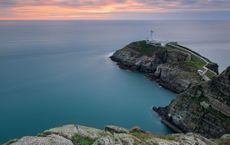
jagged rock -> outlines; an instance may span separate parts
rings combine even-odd
[[[66,125],[61,127],[55,128],[50,129],[43,132],[43,134],[57,134],[61,136],[63,136],[67,138],[71,139],[73,135],[76,135],[74,134],[78,133],[77,129],[75,125],[71,124],[72,125]]]
[[[49,130],[44,131],[45,134],[57,134],[61,136],[63,136],[70,139],[75,135],[85,136],[90,138],[95,139],[101,136],[104,132],[104,131],[97,129],[84,126],[80,125],[67,125],[60,127],[51,129]]]
[[[48,130],[48,133],[46,130],[46,134],[39,134],[43,136],[35,137],[29,136],[16,140],[7,143],[6,145],[80,145],[84,144],[103,145],[217,145],[211,140],[203,137],[197,134],[192,133],[186,134],[173,134],[164,136],[160,136],[148,133],[140,129],[133,129],[132,131],[124,133],[106,133],[102,130],[83,126],[77,125],[66,125],[64,126]],[[96,132],[94,131],[98,132],[96,137],[92,140],[92,132]],[[84,133],[80,133],[76,131],[79,126]],[[69,138],[74,136],[78,138],[73,138],[69,139]],[[224,142],[229,142],[225,138]]]
[[[157,69],[154,74],[155,76],[156,77],[160,79],[159,83],[165,87],[176,92],[182,92],[188,88],[193,84],[197,84],[199,82],[198,79],[194,79],[194,76],[191,76],[191,73],[186,71],[184,71],[179,67],[176,65],[162,64],[158,66]]]
[[[225,134],[221,136],[221,139],[226,139],[230,140],[230,134]]]
[[[185,134],[176,134],[174,135],[180,144],[191,145],[208,145],[206,144],[211,145],[216,145],[215,143],[197,134],[191,133],[186,133],[188,134],[183,135]]]
[[[218,64],[214,63],[210,63],[205,66],[218,74],[219,73],[218,70],[218,66],[219,68]]]
[[[122,144],[126,145],[130,145],[139,144],[141,143],[141,140],[135,137],[134,136],[127,133],[120,133],[118,134],[114,134],[115,139],[117,139],[121,141],[122,143]]]
[[[200,83],[201,81],[200,77],[197,72],[197,67],[192,65],[195,63],[188,64],[188,62],[192,60],[191,52],[190,54],[188,51],[183,51],[177,48],[172,48],[172,46],[161,47],[148,44],[144,41],[140,41],[138,42],[134,42],[119,50],[114,53],[111,57],[112,60],[116,62],[120,68],[133,70],[138,71],[145,73],[149,77],[157,81],[163,86],[175,92],[180,93],[184,91],[193,85]],[[215,65],[215,63],[210,62],[210,64],[206,66],[213,70],[218,72],[218,65]]]
[[[111,125],[109,125],[105,127],[105,131],[108,131],[112,133],[129,133],[129,130],[128,130],[124,128]]]
[[[121,141],[119,140],[115,140],[113,137],[109,136],[104,136],[106,137],[102,137],[95,141],[96,142],[92,145],[122,145]]]
[[[162,107],[156,108],[154,106],[154,110],[159,113],[162,118],[163,122],[171,123],[172,126],[176,127],[184,132],[193,132],[198,133],[206,137],[218,138],[225,134],[230,133],[230,72],[230,67],[229,67],[218,76],[213,78],[211,81],[205,82],[194,86],[182,93],[166,107]]]
[[[226,70],[221,73],[221,77],[215,77],[212,81],[210,85],[210,86],[213,90],[218,89],[219,93],[221,93],[221,95],[226,96],[230,96],[230,68],[229,66]]]
[[[175,141],[172,141],[164,140],[160,138],[149,138],[151,139],[147,139],[144,143],[141,144],[144,145],[178,145],[179,143]],[[181,145],[183,145],[182,143]]]
[[[27,136],[20,139],[16,142],[11,144],[12,145],[73,145],[73,143],[69,140],[63,137],[58,135],[52,134],[53,135],[49,135],[45,137],[37,137]]]
[[[146,140],[146,143],[143,144],[151,144],[156,145],[154,144],[161,145],[216,145],[216,143],[199,135],[193,133],[189,133],[187,134],[173,134],[169,136],[172,138],[164,137],[164,136],[160,138],[154,137],[156,138],[151,138]]]

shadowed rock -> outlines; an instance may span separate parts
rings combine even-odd
[[[154,111],[158,112],[162,118],[162,120],[176,127],[185,132],[193,132],[201,134],[206,137],[212,137],[216,138],[220,137],[224,134],[230,133],[230,73],[230,67],[229,67],[218,76],[214,78],[210,81],[199,84],[194,86],[190,88],[184,92],[178,95],[178,97],[174,100],[168,106],[164,107],[154,108]]]

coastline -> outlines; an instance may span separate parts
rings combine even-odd
[[[181,133],[192,132],[199,133],[207,137],[213,137],[217,138],[229,132],[230,121],[228,115],[222,113],[220,108],[217,108],[216,102],[221,106],[227,106],[223,108],[228,108],[227,102],[228,104],[227,98],[230,97],[230,80],[228,80],[230,69],[228,68],[218,76],[218,65],[198,53],[178,44],[174,44],[169,43],[163,46],[157,42],[137,41],[129,44],[123,48],[115,52],[110,58],[117,63],[118,66],[122,69],[141,72],[152,81],[156,81],[159,85],[169,90],[178,94],[176,99],[171,102],[168,106],[159,108],[153,107],[153,111],[157,112],[161,118],[161,122],[176,132]],[[225,96],[226,101],[223,101],[223,97],[219,96]],[[222,82],[215,81],[219,79]],[[210,102],[215,99],[215,102]],[[211,104],[211,109],[208,108]],[[210,95],[212,96],[210,101]],[[187,102],[185,98],[188,98]],[[222,99],[222,102],[218,101]],[[214,104],[215,108],[212,107]]]
[[[191,86],[199,83],[203,80],[209,80],[213,77],[218,74],[218,65],[210,61],[208,62],[208,66],[203,56],[195,55],[186,49],[182,51],[182,47],[177,47],[178,43],[174,44],[174,42],[170,42],[164,46],[159,45],[158,42],[156,44],[152,44],[145,41],[137,41],[129,44],[123,48],[117,51],[110,57],[120,68],[129,70],[142,72],[145,75],[152,80],[154,80],[164,87],[176,93],[181,93]],[[207,76],[206,73],[209,72],[213,72],[212,76]]]

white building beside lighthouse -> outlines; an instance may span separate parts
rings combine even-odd
[[[157,46],[161,46],[161,42],[154,39],[154,30],[150,30],[150,34],[147,39],[146,42],[148,44],[149,44]]]
[[[159,41],[155,39],[154,33],[155,31],[154,30],[150,30],[150,36],[147,37],[146,43],[149,44],[156,46],[166,47],[165,46],[170,42],[166,41]]]

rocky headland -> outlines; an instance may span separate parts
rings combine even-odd
[[[207,67],[208,71],[207,75],[211,78],[217,74],[218,74],[218,64],[214,63],[195,52],[189,49],[179,45],[175,42],[169,43],[163,46],[156,44],[147,43],[146,41],[140,41],[134,42],[129,44],[123,48],[115,52],[111,57],[113,61],[117,62],[120,68],[125,69],[142,72],[148,77],[157,81],[163,86],[177,93],[183,92],[190,87],[203,81],[202,76],[197,72],[200,68],[200,71],[204,71],[203,69]]]
[[[36,136],[27,136],[17,139],[11,140],[3,145],[210,145],[227,144],[230,138],[230,135],[225,135],[218,139],[208,139],[201,136],[197,134],[192,133],[182,134],[174,134],[162,136],[160,135],[155,135],[144,131],[138,128],[134,128],[130,130],[120,127],[110,125],[105,127],[103,130],[84,126],[71,124],[72,125],[67,125],[60,127],[47,130],[41,133]]]
[[[201,83],[190,88],[184,92],[178,95],[179,96],[168,105],[169,106],[164,107],[154,108],[155,111],[158,112],[166,124],[170,122],[169,126],[174,126],[183,132],[193,132],[201,134],[206,137],[213,137],[217,138],[223,135],[223,134],[230,133],[230,73],[230,67],[229,67],[218,76],[209,81]]]
[[[230,134],[230,66],[218,76],[218,65],[208,59],[193,51],[174,42],[168,43],[163,46],[160,44],[143,41],[137,41],[139,42],[134,42],[115,52],[111,57],[112,60],[116,62],[120,68],[125,69],[142,72],[150,78],[157,81],[161,85],[179,94],[178,97],[165,107],[153,107],[153,110],[157,112],[162,118],[162,122],[175,131],[184,133],[191,132],[197,133],[209,138],[218,138],[225,134]]]

